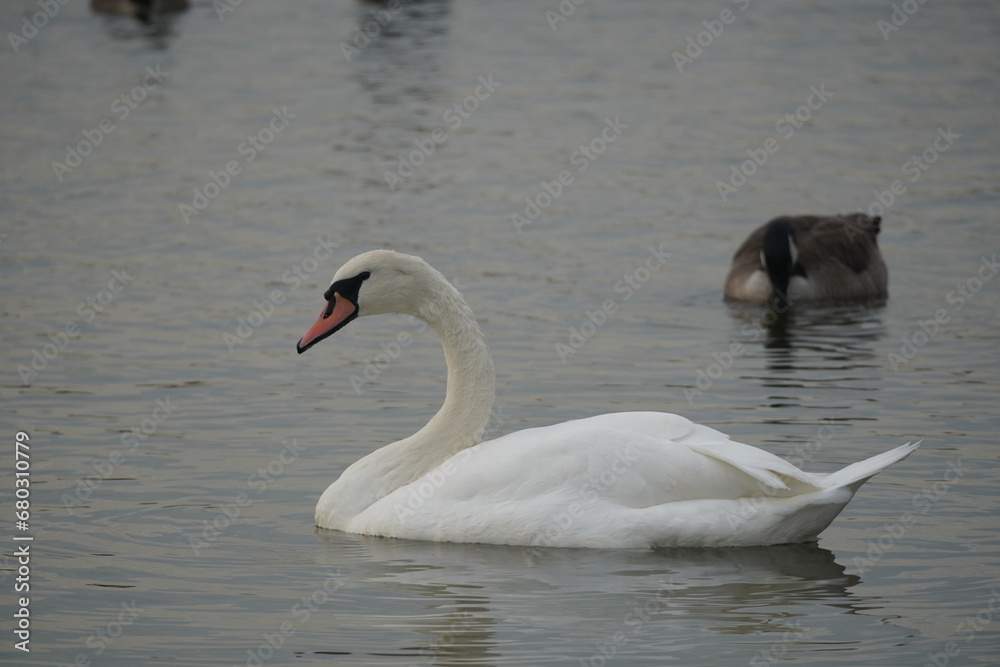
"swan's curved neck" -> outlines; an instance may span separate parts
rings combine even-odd
[[[455,288],[448,284],[446,289],[442,289],[433,301],[427,301],[417,314],[434,329],[442,343],[448,370],[446,396],[442,407],[422,429],[405,441],[410,448],[418,449],[430,459],[439,458],[428,470],[459,451],[478,443],[489,421],[494,397],[494,368],[485,337],[478,325],[472,311]]]
[[[473,313],[457,290],[441,277],[440,284],[435,284],[432,294],[411,313],[428,323],[438,335],[443,347],[448,369],[446,397],[441,408],[421,430],[411,436],[378,449],[350,466],[322,497],[317,508],[317,518],[323,512],[327,517],[323,527],[341,528],[370,505],[401,487],[419,479],[460,451],[478,444],[490,418],[494,393],[494,368],[485,337],[475,320]]]

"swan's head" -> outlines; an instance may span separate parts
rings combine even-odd
[[[330,286],[324,294],[326,303],[318,319],[296,345],[300,354],[335,333],[357,317],[389,313],[409,314],[426,319],[424,311],[427,303],[443,287],[453,289],[443,276],[420,258],[388,250],[375,250],[357,256],[350,260],[337,271]]]

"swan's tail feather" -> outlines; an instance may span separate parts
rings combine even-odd
[[[848,466],[825,477],[822,484],[829,488],[834,488],[851,486],[856,489],[871,477],[893,464],[905,458],[919,447],[921,440],[914,443],[908,443]]]

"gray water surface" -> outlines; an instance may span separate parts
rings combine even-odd
[[[993,2],[585,2],[569,13],[571,2],[403,2],[386,17],[373,2],[195,2],[188,11],[147,22],[96,14],[82,1],[66,3],[30,38],[0,47],[0,225],[4,299],[0,422],[10,444],[19,430],[30,434],[31,530],[18,532],[7,510],[3,590],[17,584],[16,535],[31,535],[30,654],[14,648],[15,595],[4,595],[2,662],[21,665],[773,665],[988,665],[1000,663],[1000,559],[997,438],[1000,359],[1000,224],[1000,6]],[[418,543],[318,531],[312,523],[316,499],[346,466],[373,449],[413,433],[436,411],[444,394],[444,361],[434,336],[405,317],[361,319],[302,357],[293,348],[322,306],[322,292],[343,261],[378,246],[421,255],[457,284],[480,319],[497,365],[497,402],[489,436],[609,411],[658,410],[680,413],[816,471],[829,471],[908,441],[923,439],[919,451],[868,483],[816,544],[725,550],[597,551]],[[892,277],[886,303],[812,305],[769,327],[760,308],[726,305],[720,293],[731,254],[751,229],[778,214],[859,211],[883,214],[880,242]],[[0,8],[2,33],[20,33],[41,5],[21,1]],[[14,458],[2,468],[4,508],[14,501]]]

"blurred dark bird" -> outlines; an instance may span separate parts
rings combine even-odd
[[[130,15],[140,18],[148,18],[153,15],[185,12],[190,6],[189,0],[91,0],[91,10],[97,13],[107,14]]]
[[[725,297],[732,300],[756,302],[772,301],[776,306],[785,307],[799,301],[883,298],[887,296],[887,270],[876,241],[882,218],[856,213],[831,216],[781,216],[756,229],[735,252],[724,289]]]

